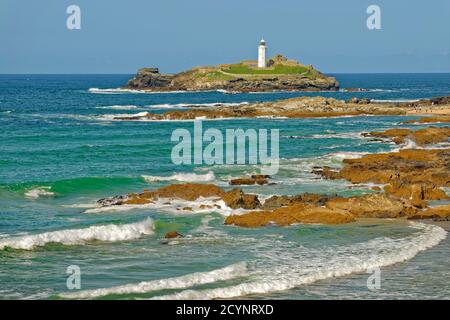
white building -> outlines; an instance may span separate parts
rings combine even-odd
[[[267,67],[266,60],[266,44],[264,39],[261,39],[260,44],[258,50],[258,68],[265,68]]]

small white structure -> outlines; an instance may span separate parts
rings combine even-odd
[[[266,44],[264,39],[261,39],[258,50],[258,68],[265,68],[267,67],[266,60]]]

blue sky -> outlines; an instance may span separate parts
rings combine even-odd
[[[164,72],[176,72],[198,65],[210,65],[233,62],[245,59],[256,59],[258,41],[263,35],[268,43],[268,55],[282,53],[289,57],[314,66],[327,73],[376,72],[450,72],[450,0],[421,1],[417,0],[280,0],[274,1],[258,0],[131,0],[127,1],[105,0],[41,0],[37,1],[17,0],[0,0],[0,73],[134,73],[138,68],[146,66],[157,66]],[[366,26],[366,8],[373,3],[381,7],[382,30],[368,30]],[[71,3],[81,7],[81,30],[67,30],[66,25],[66,9]]]

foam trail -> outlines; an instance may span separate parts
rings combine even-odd
[[[151,105],[147,106],[156,109],[168,109],[189,108],[206,108],[210,107],[227,106],[238,106],[247,105],[250,103],[245,101],[244,102],[232,103],[221,102],[211,103],[190,103],[168,104],[161,104]]]
[[[247,274],[247,265],[245,262],[241,262],[208,272],[198,272],[176,277],[132,284],[123,285],[114,287],[80,291],[72,293],[64,293],[59,295],[64,298],[75,299],[92,298],[115,294],[145,293],[162,290],[171,289],[182,289],[200,285],[229,280],[246,276]]]
[[[114,105],[110,106],[106,106],[96,107],[98,109],[102,109],[119,110],[132,110],[137,109],[140,107],[133,105]]]
[[[87,228],[62,230],[31,235],[7,238],[0,240],[0,250],[7,248],[30,250],[39,246],[43,246],[48,243],[60,243],[66,245],[84,244],[90,241],[98,240],[108,242],[131,240],[139,238],[144,235],[148,235],[153,233],[154,227],[153,219],[148,218],[143,221],[129,224],[119,225],[110,224],[108,225],[92,226]]]
[[[38,187],[27,191],[26,193],[25,191],[25,197],[31,199],[38,199],[38,198],[43,196],[46,197],[50,197],[55,195],[54,192],[51,192],[51,187],[45,186],[41,186],[43,187]]]
[[[175,294],[159,296],[153,299],[224,299],[255,294],[264,294],[292,289],[300,286],[333,277],[339,277],[355,273],[363,273],[372,268],[378,268],[402,262],[411,259],[419,253],[436,245],[447,237],[447,232],[439,226],[417,223],[411,223],[412,227],[420,231],[401,239],[377,238],[368,242],[350,246],[342,250],[332,247],[323,257],[318,251],[312,251],[309,256],[303,257],[292,253],[283,248],[283,242],[276,250],[281,250],[272,257],[277,266],[270,268],[265,267],[266,273],[260,270],[259,279],[253,282],[245,282],[234,286],[202,290],[186,290]],[[307,266],[299,267],[301,261],[309,258]]]
[[[211,181],[215,179],[215,174],[211,171],[210,171],[205,174],[185,173],[178,173],[171,176],[163,177],[165,176],[157,176],[143,175],[144,180],[148,182],[165,181],[177,181],[196,182],[200,182]]]

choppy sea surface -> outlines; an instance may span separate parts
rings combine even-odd
[[[370,220],[338,226],[308,225],[246,229],[222,225],[229,210],[199,210],[180,212],[166,206],[156,206],[118,210],[97,210],[94,203],[100,198],[161,187],[167,184],[185,182],[213,183],[226,188],[228,179],[259,172],[259,165],[174,165],[171,160],[173,130],[183,127],[193,132],[193,121],[138,122],[114,121],[112,115],[185,109],[194,104],[207,108],[217,103],[239,104],[309,95],[339,98],[364,97],[381,101],[407,101],[450,94],[450,74],[337,74],[342,87],[365,88],[365,92],[268,93],[228,94],[223,92],[161,93],[138,93],[118,90],[132,75],[0,75],[0,299],[58,299],[62,298],[155,299],[285,298],[290,299],[450,299],[449,224],[436,225],[385,220]],[[246,192],[256,193],[263,199],[275,194],[296,194],[306,192],[337,194],[345,196],[370,193],[370,185],[351,185],[344,181],[327,181],[311,173],[314,166],[340,167],[343,159],[399,148],[389,143],[362,137],[362,132],[407,126],[400,123],[414,117],[392,116],[360,116],[304,119],[241,119],[203,122],[204,129],[280,129],[280,170],[273,178],[275,185],[243,187]],[[78,266],[81,273],[81,290],[68,290],[68,266]],[[367,289],[368,269],[381,267],[381,287],[376,290]],[[171,241],[163,241],[164,233],[176,229],[186,237]]]

